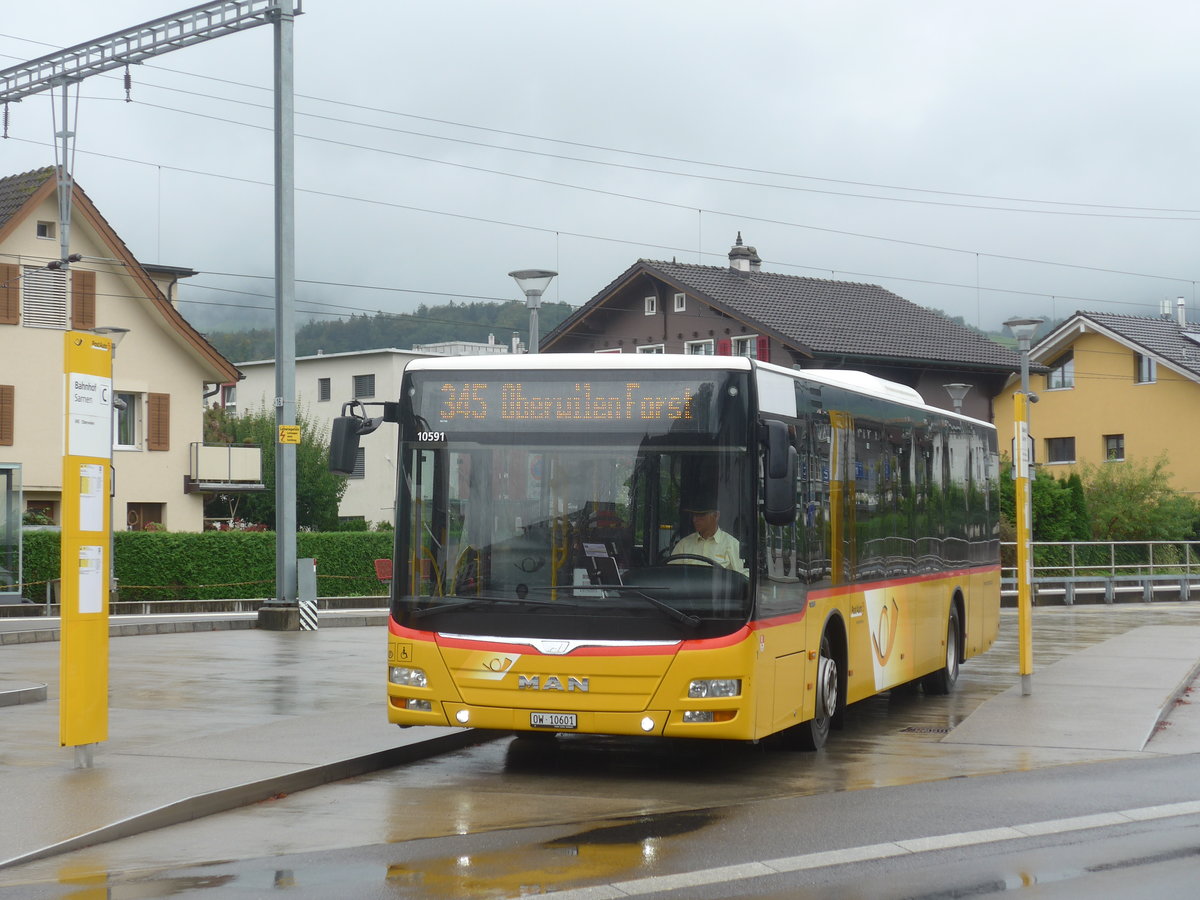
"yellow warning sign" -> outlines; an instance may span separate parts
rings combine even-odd
[[[300,444],[301,430],[300,425],[280,425],[278,428],[278,443],[283,444]]]

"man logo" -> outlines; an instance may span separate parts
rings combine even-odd
[[[589,692],[589,678],[583,677],[567,676],[565,687],[562,679],[556,675],[547,676],[543,683],[540,676],[536,675],[530,676],[519,673],[517,686],[518,690],[533,690],[571,692],[575,691],[584,692]]]

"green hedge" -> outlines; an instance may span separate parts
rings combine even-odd
[[[272,597],[275,591],[275,534],[270,532],[119,532],[114,535],[116,571],[120,601],[189,600]],[[394,533],[385,532],[298,533],[297,557],[317,559],[318,596],[378,596],[387,593],[387,587],[375,578],[373,560],[391,557]],[[24,577],[27,597],[44,598],[44,582],[59,578],[59,534],[55,532],[25,532],[24,537]]]

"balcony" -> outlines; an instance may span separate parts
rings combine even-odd
[[[262,481],[262,451],[258,445],[206,444],[196,442],[189,445],[189,471],[184,480],[184,493],[225,493],[262,491],[266,488]]]

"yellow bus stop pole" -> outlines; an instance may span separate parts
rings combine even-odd
[[[1014,393],[1015,443],[1015,510],[1017,537],[1017,563],[1019,666],[1022,694],[1028,696],[1032,691],[1032,603],[1030,466],[1028,414],[1029,410],[1028,394],[1018,390]]]

